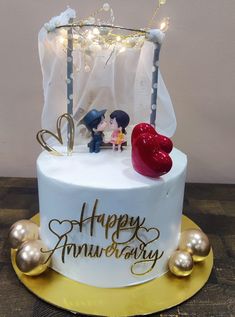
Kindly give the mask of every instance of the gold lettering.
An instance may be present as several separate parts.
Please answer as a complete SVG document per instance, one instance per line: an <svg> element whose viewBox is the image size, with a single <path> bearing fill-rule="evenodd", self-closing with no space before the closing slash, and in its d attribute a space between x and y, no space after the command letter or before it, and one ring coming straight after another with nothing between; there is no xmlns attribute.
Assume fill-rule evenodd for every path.
<svg viewBox="0 0 235 317"><path fill-rule="evenodd" d="M85 201L82 206L82 208L81 212L79 225L80 229L80 232L82 232L83 223L83 219L86 205Z"/></svg>
<svg viewBox="0 0 235 317"><path fill-rule="evenodd" d="M114 244L109 245L105 250L105 253L106 257L111 257L115 252L116 248L116 244L112 243Z"/></svg>
<svg viewBox="0 0 235 317"><path fill-rule="evenodd" d="M159 252L157 249L154 254L154 258L153 259L136 261L136 262L132 264L131 269L131 274L139 276L144 275L152 271L156 264L159 259L163 256L164 252L163 250L158 256ZM151 265L150 267L143 272L138 272L137 273L136 268L139 264L143 264L150 263Z"/></svg>
<svg viewBox="0 0 235 317"><path fill-rule="evenodd" d="M98 201L98 199L96 199L95 202L93 209L91 220L90 233L91 236L93 236L93 232L94 224L95 217Z"/></svg>
<svg viewBox="0 0 235 317"><path fill-rule="evenodd" d="M102 226L103 227L104 227L105 215L106 214L101 214L103 215L98 215L97 218L97 222L101 224Z"/></svg>
<svg viewBox="0 0 235 317"><path fill-rule="evenodd" d="M117 221L117 215L115 214L111 215L108 215L107 220L105 227L105 238L108 239L108 237L109 229L114 227Z"/></svg>
<svg viewBox="0 0 235 317"><path fill-rule="evenodd" d="M80 221L74 220L64 220L52 219L49 223L49 231L58 238L58 240L55 247L50 250L44 252L49 254L47 261L50 259L57 250L61 250L61 260L64 264L66 255L76 258L80 256L89 258L114 257L117 259L129 260L134 259L135 262L132 264L130 269L132 274L137 275L143 275L149 273L155 266L159 259L163 256L164 252L157 249L150 249L150 245L157 241L160 235L160 231L156 228L148 228L144 226L145 218L135 217L131 217L127 214L123 214L119 215L115 214L106 215L105 213L97 214L98 199L96 199L92 209L92 213L90 217L84 218L87 203L84 202L81 209L80 217ZM78 224L79 227L78 234L83 234L83 223L88 223L89 227L90 236L94 236L95 224L99 225L103 230L103 236L107 241L109 238L110 232L112 228L111 244L106 247L102 247L98 245L84 243L80 245L73 243L68 243L69 235ZM61 229L58 229L60 224L62 229L64 227L67 232L61 233Z"/></svg>
<svg viewBox="0 0 235 317"><path fill-rule="evenodd" d="M120 215L118 219L117 225L116 236L118 240L119 238L119 233L121 228L125 228L126 227L128 223L129 217L127 214L123 214L125 215Z"/></svg>

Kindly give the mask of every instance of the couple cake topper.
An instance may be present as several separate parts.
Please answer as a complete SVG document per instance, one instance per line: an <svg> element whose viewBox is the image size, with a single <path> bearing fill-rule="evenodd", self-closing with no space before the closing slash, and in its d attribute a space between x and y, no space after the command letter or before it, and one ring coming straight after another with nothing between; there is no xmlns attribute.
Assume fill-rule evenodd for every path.
<svg viewBox="0 0 235 317"><path fill-rule="evenodd" d="M100 152L101 146L107 146L111 145L113 150L117 148L120 153L122 150L122 146L125 142L125 137L126 131L125 129L128 125L130 121L129 115L125 112L121 110L117 110L112 112L110 116L109 126L112 131L111 139L109 143L103 143L104 135L104 131L108 125L107 121L105 120L105 116L106 110L101 110L91 109L85 116L82 120L81 123L85 125L87 129L91 132L91 136L92 138L88 145L90 153L96 153Z"/></svg>

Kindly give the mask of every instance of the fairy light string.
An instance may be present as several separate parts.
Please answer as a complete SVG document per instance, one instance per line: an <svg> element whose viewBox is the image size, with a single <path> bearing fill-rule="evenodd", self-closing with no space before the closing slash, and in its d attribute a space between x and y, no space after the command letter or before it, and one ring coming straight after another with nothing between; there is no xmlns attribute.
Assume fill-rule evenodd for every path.
<svg viewBox="0 0 235 317"><path fill-rule="evenodd" d="M86 40L93 40L97 44L108 44L108 46L115 44L121 44L127 47L135 47L135 41L138 47L138 39L145 37L148 33L150 28L153 24L156 18L158 12L161 7L166 4L166 0L157 0L157 6L148 24L147 28L141 29L131 28L115 25L114 24L115 17L112 9L108 3L104 3L103 6L95 11L88 17L79 21L80 20L75 20L71 23L63 25L60 25L55 28L59 29L72 28L76 34ZM97 16L102 13L108 13L108 11L110 16L107 20L111 22L101 23ZM160 25L160 29L165 32L169 25L169 18L164 18ZM116 34L112 32L118 29L122 31L128 31L132 33L127 35L123 34ZM78 42L79 38L74 38L74 43ZM82 30L85 29L85 31Z"/></svg>

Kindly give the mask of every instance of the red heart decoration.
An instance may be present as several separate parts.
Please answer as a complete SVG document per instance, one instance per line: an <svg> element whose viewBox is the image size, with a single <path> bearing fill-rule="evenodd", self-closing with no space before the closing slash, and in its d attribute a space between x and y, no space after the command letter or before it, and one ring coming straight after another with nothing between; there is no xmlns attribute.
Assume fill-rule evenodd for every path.
<svg viewBox="0 0 235 317"><path fill-rule="evenodd" d="M144 133L148 133L155 136L157 139L160 146L160 147L164 152L169 153L171 152L173 148L173 144L171 140L167 137L163 135L157 133L157 132L154 128L154 127L147 123L140 123L134 127L131 138L132 145L135 140L140 135Z"/></svg>
<svg viewBox="0 0 235 317"><path fill-rule="evenodd" d="M172 166L172 161L169 155L163 148L170 152L172 149L173 145L170 139L161 135L160 136L150 124L141 123L136 126L133 130L132 135L132 163L135 170L142 175L151 177L155 178L165 174L169 172Z"/></svg>

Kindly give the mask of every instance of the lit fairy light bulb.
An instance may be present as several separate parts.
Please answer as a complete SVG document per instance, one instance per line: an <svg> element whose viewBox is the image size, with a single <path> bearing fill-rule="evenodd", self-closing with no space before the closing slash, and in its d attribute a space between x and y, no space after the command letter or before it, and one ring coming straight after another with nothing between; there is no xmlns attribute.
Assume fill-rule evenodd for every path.
<svg viewBox="0 0 235 317"><path fill-rule="evenodd" d="M118 35L116 38L116 41L119 42L121 41L121 36Z"/></svg>
<svg viewBox="0 0 235 317"><path fill-rule="evenodd" d="M57 39L59 44L64 45L65 45L67 40L64 36L61 35L57 37L59 38Z"/></svg>
<svg viewBox="0 0 235 317"><path fill-rule="evenodd" d="M63 29L59 31L59 34L58 34L56 39L59 44L62 45L66 45L67 43L67 34L66 30Z"/></svg>
<svg viewBox="0 0 235 317"><path fill-rule="evenodd" d="M122 53L126 51L126 47L122 46L124 47L120 47L122 48L119 50L119 53Z"/></svg>
<svg viewBox="0 0 235 317"><path fill-rule="evenodd" d="M94 35L90 30L87 35L87 39L92 40L94 37Z"/></svg>
<svg viewBox="0 0 235 317"><path fill-rule="evenodd" d="M166 32L168 30L169 26L169 17L165 18L164 18L161 23L160 25L160 29L162 32Z"/></svg>
<svg viewBox="0 0 235 317"><path fill-rule="evenodd" d="M162 23L161 21L160 30L163 31L166 27L166 23L164 20Z"/></svg>
<svg viewBox="0 0 235 317"><path fill-rule="evenodd" d="M60 44L64 44L65 42L65 38L61 36L60 36L58 40Z"/></svg>
<svg viewBox="0 0 235 317"><path fill-rule="evenodd" d="M95 35L99 35L100 33L99 29L98 28L94 28L93 31L94 36Z"/></svg>

